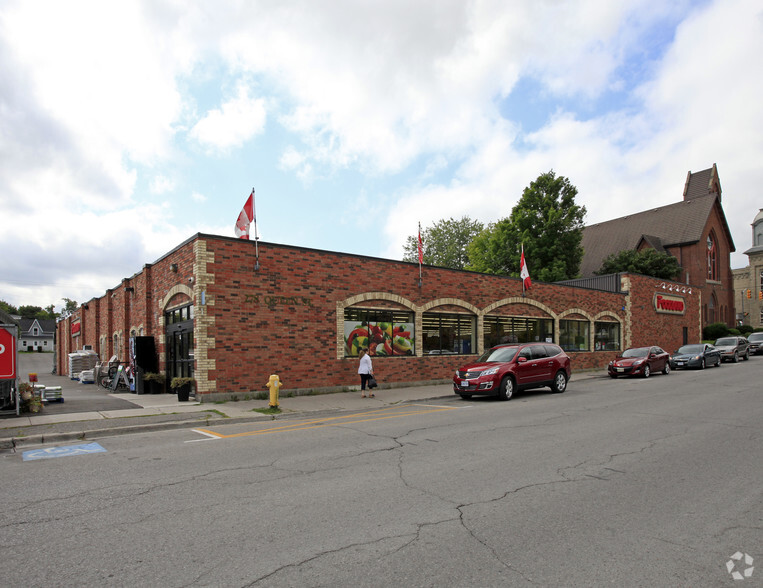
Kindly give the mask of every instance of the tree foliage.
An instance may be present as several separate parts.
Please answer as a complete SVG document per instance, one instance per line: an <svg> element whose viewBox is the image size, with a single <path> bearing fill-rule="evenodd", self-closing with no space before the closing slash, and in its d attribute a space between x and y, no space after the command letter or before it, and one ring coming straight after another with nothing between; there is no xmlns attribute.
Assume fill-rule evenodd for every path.
<svg viewBox="0 0 763 588"><path fill-rule="evenodd" d="M14 306L10 305L10 304L3 300L0 300L0 309L8 314L13 315L18 314L18 309Z"/></svg>
<svg viewBox="0 0 763 588"><path fill-rule="evenodd" d="M457 220L453 218L438 221L422 231L423 264L456 269L463 269L469 264L468 247L473 238L483 230L483 224L464 215L461 219ZM418 235L407 237L404 247L403 261L418 262Z"/></svg>
<svg viewBox="0 0 763 588"><path fill-rule="evenodd" d="M558 176L552 170L541 175L524 190L522 196L512 210L510 217L489 225L474 239L468 249L469 261L468 269L487 273L519 276L522 244L531 278L538 281L553 282L578 277L583 254L581 243L586 209L574 203L578 190L566 177Z"/></svg>
<svg viewBox="0 0 763 588"><path fill-rule="evenodd" d="M676 258L666 253L662 253L650 248L639 251L633 250L624 250L608 256L604 261L600 269L595 274L602 275L620 272L629 272L671 280L675 279L681 273L681 268Z"/></svg>

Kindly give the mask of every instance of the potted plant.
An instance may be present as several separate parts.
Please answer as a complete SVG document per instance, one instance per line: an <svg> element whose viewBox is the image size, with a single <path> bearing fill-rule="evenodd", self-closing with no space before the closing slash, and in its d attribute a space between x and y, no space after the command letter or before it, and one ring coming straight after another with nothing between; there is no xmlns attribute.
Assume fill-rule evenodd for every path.
<svg viewBox="0 0 763 588"><path fill-rule="evenodd" d="M178 401L187 401L189 400L191 388L195 381L194 378L188 377L173 377L169 385L178 397Z"/></svg>
<svg viewBox="0 0 763 588"><path fill-rule="evenodd" d="M146 385L147 392L151 394L160 394L164 392L166 379L163 373L146 372L143 376L143 380Z"/></svg>
<svg viewBox="0 0 763 588"><path fill-rule="evenodd" d="M19 386L19 393L21 401L21 411L26 412L39 413L42 409L42 404L41 397L37 394L36 394L33 386L23 381Z"/></svg>

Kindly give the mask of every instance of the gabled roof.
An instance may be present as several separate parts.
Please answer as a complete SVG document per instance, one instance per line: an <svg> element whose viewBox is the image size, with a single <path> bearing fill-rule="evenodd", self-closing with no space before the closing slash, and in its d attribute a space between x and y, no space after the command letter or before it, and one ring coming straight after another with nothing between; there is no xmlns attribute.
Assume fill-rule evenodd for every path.
<svg viewBox="0 0 763 588"><path fill-rule="evenodd" d="M47 319L33 319L23 318L19 320L20 329L20 333L25 334L31 332L35 324L41 329L41 335L47 334L52 335L56 328L56 324L55 320Z"/></svg>
<svg viewBox="0 0 763 588"><path fill-rule="evenodd" d="M713 164L713 167L702 171L693 173L688 171L683 196L684 200L689 200L710 194L717 194L720 202L722 192L716 164Z"/></svg>
<svg viewBox="0 0 763 588"><path fill-rule="evenodd" d="M589 277L595 275L608 255L622 251L636 249L642 238L658 239L663 248L679 245L695 243L701 239L710 214L717 200L717 194L709 194L605 222L585 227L581 244L584 250L584 255L581 265L581 277Z"/></svg>
<svg viewBox="0 0 763 588"><path fill-rule="evenodd" d="M637 248L641 246L641 242L644 242L650 247L661 253L665 253L666 251L661 239L657 236L644 234L641 238L637 244Z"/></svg>

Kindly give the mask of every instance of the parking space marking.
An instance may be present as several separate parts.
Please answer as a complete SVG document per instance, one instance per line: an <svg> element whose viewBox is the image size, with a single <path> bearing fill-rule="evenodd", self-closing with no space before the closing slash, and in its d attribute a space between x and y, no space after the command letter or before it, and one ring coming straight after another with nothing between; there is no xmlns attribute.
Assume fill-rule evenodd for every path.
<svg viewBox="0 0 763 588"><path fill-rule="evenodd" d="M280 426L230 434L219 433L211 430L198 428L192 430L198 433L216 439L226 439L313 429L382 420L435 413L451 410L456 410L463 407L440 406L412 404L408 405L389 407L347 415L337 416L285 424Z"/></svg>
<svg viewBox="0 0 763 588"><path fill-rule="evenodd" d="M24 451L22 455L23 461L29 461L43 459L47 459L104 452L108 451L98 444L94 442L92 443L68 446L51 447L47 448Z"/></svg>

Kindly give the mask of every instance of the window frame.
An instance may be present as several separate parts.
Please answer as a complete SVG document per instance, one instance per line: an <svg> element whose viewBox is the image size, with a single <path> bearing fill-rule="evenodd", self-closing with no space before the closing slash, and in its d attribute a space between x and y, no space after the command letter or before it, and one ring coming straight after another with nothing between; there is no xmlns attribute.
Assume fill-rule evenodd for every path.
<svg viewBox="0 0 763 588"><path fill-rule="evenodd" d="M477 316L472 314L441 312L423 312L422 317L422 351L424 355L472 355L477 353L476 344ZM438 344L436 348L429 343L429 338L433 336L426 334L431 330L437 329ZM453 329L453 321L455 321L455 334L451 335L447 333ZM468 337L468 345L464 344ZM437 322L435 327L432 322Z"/></svg>
<svg viewBox="0 0 763 588"><path fill-rule="evenodd" d="M345 358L358 358L360 346L368 346L370 355L376 357L408 357L414 355L416 350L415 323L415 315L413 311L408 309L387 309L359 307L352 306L344 309L343 320L343 352ZM383 339L374 343L368 335L368 324L381 330L377 332ZM350 337L359 330L366 329L365 344L363 344L363 335L359 333L353 337L353 341L349 341ZM381 323L385 323L385 327L380 327ZM358 341L361 345L352 345ZM383 349L378 350L380 344Z"/></svg>
<svg viewBox="0 0 763 588"><path fill-rule="evenodd" d="M560 319L559 324L559 346L566 352L591 352L590 337L590 321L577 319ZM581 337L581 329L584 333L582 347L578 346L577 339ZM574 333L570 333L570 327L575 325ZM568 341L569 337L574 337L573 342Z"/></svg>
<svg viewBox="0 0 763 588"><path fill-rule="evenodd" d="M495 315L484 315L483 320L483 338L484 350L503 344L539 342L548 342L547 339L554 340L554 321L550 318ZM526 340L521 340L523 334L527 334ZM494 327L503 326L500 331ZM534 333L535 339L530 338ZM506 326L511 326L507 331ZM532 325L532 328L526 328Z"/></svg>
<svg viewBox="0 0 763 588"><path fill-rule="evenodd" d="M594 321L594 351L617 351L621 350L621 326L619 322L615 321ZM600 334L600 330L604 332L605 328L608 332L612 327L615 331L614 338L610 332Z"/></svg>

